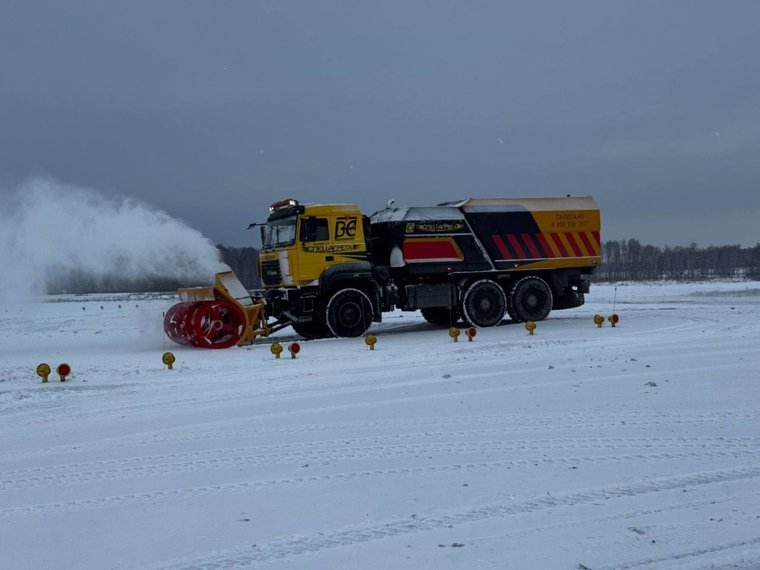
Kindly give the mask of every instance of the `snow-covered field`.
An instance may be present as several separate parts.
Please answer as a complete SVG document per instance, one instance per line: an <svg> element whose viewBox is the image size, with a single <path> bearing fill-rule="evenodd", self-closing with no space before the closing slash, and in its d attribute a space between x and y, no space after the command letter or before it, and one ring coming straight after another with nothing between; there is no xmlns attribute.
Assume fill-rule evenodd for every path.
<svg viewBox="0 0 760 570"><path fill-rule="evenodd" d="M162 313L173 301L120 296L50 299L58 301L0 308L0 569L181 568L460 569L759 568L760 554L760 283L704 283L619 286L617 292L618 327L595 327L592 315L612 313L613 287L595 286L584 308L553 313L530 337L522 326L509 323L479 331L475 341L452 343L445 330L434 329L412 313L394 313L373 329L379 340L373 352L359 338L303 342L299 358L274 360L266 338L251 347L217 351L182 348L162 338ZM42 384L34 370L41 361L54 366L65 361L74 369L69 381ZM160 360L165 349L178 357L173 370L166 370Z"/></svg>

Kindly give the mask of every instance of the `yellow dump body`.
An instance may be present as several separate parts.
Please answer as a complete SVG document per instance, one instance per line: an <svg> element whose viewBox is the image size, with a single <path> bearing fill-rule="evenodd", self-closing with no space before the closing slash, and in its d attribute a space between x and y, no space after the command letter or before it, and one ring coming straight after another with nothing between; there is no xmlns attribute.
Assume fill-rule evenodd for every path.
<svg viewBox="0 0 760 570"><path fill-rule="evenodd" d="M589 197L513 199L509 198L471 199L428 207L388 208L375 213L370 219L375 245L374 260L405 270L416 279L435 278L442 273L499 272L593 268L601 262L600 214L596 203Z"/></svg>
<svg viewBox="0 0 760 570"><path fill-rule="evenodd" d="M601 225L599 208L592 197L568 197L554 198L496 199L469 199L458 204L471 226L498 267L523 271L598 266L601 262Z"/></svg>

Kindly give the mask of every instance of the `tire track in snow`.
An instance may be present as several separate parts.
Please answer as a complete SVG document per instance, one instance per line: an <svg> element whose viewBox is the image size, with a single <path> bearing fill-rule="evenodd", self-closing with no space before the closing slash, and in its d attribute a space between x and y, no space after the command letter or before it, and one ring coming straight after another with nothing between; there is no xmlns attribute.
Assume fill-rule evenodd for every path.
<svg viewBox="0 0 760 570"><path fill-rule="evenodd" d="M566 431L578 429L601 430L613 427L666 426L699 423L720 423L724 425L756 422L760 417L760 411L742 411L724 410L705 412L662 412L646 413L594 414L595 421L589 421L586 413L572 413L522 417L518 415L439 418L438 417L315 424L301 424L285 426L253 426L246 429L198 432L189 433L182 431L167 434L165 430L77 444L71 444L29 449L10 450L0 453L0 461L7 461L74 453L178 443L191 443L229 439L246 439L253 436L270 435L287 435L325 431L339 431L354 432L364 430L379 430L393 428L427 428L498 424L503 427L485 431L495 433L517 433L546 430L553 431ZM427 431L423 433L380 436L386 438L402 438L478 434L483 431L459 431L433 432ZM293 445L312 445L312 441L294 444L283 443L278 445L285 447Z"/></svg>
<svg viewBox="0 0 760 570"><path fill-rule="evenodd" d="M382 443L382 438L371 437L321 442L317 445L290 444L292 451L282 451L282 446L272 446L206 450L38 467L0 472L0 492L44 486L48 487L76 483L141 477L184 472L208 471L262 464L266 465L311 462L331 462L370 458L384 458L425 454L448 455L463 454L582 450L586 451L617 450L628 448L657 449L703 449L717 446L721 451L738 450L760 454L760 438L590 438L496 441L435 442L391 445ZM408 434L403 439L419 440L420 434ZM364 442L372 444L368 446L355 445ZM483 435L483 431L473 435ZM340 447L322 447L331 445Z"/></svg>
<svg viewBox="0 0 760 570"><path fill-rule="evenodd" d="M550 496L542 495L530 499L479 507L430 516L420 516L413 519L392 520L377 524L323 532L309 535L296 535L273 540L260 545L248 545L222 554L171 561L156 567L168 570L193 569L214 570L224 568L247 568L264 561L312 553L332 548L342 547L416 533L437 530L494 518L500 518L543 511L561 507L569 507L596 502L628 498L681 488L689 488L756 477L760 476L760 466L697 473L623 485L614 485L577 492ZM732 542L728 547L734 547Z"/></svg>
<svg viewBox="0 0 760 570"><path fill-rule="evenodd" d="M127 494L4 508L0 510L0 518L39 515L66 512L79 512L84 510L147 503L152 504L160 500L181 499L203 496L226 496L237 495L261 489L364 480L369 479L399 477L453 472L462 473L497 469L502 470L517 467L535 467L556 465L569 466L589 463L594 464L635 462L642 463L682 460L723 459L735 459L756 456L756 452L715 452L656 453L652 454L626 454L622 455L538 458L488 462L480 462L397 468L383 470L357 471L266 480L256 480L233 483ZM752 478L760 474L760 466L742 469L738 468L729 472L751 473ZM148 472L152 476L158 473Z"/></svg>
<svg viewBox="0 0 760 570"><path fill-rule="evenodd" d="M724 505L731 503L745 503L751 500L756 501L760 496L759 492L710 498L651 507L605 515L581 518L581 522L585 525L609 521L617 524L624 519L634 519L644 516L658 515L664 513L685 510L691 510L701 507L713 507L718 504ZM548 530L554 530L572 528L577 528L579 520L572 520L563 522L531 527L522 527L518 533L522 535L529 533L540 534ZM505 532L502 536L517 534L514 532ZM477 542L480 538L471 538L470 542Z"/></svg>
<svg viewBox="0 0 760 570"><path fill-rule="evenodd" d="M706 547L688 550L658 557L647 558L631 562L618 563L613 566L607 566L597 567L601 570L624 570L668 562L670 563L682 561L686 559L704 556L737 549L760 544L760 536L745 540L728 542ZM757 561L751 566L744 566L747 568L756 568L760 567L760 553L756 553ZM738 566L728 565L725 568L738 568ZM598 569L595 565L594 570Z"/></svg>

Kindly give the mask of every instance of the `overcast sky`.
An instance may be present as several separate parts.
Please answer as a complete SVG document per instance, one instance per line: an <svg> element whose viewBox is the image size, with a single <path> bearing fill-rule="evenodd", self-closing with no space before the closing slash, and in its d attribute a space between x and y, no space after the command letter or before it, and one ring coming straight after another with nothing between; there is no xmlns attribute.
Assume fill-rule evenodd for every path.
<svg viewBox="0 0 760 570"><path fill-rule="evenodd" d="M253 242L247 223L264 219L269 202L290 196L306 202L356 202L369 214L394 197L399 204L424 205L466 197L594 195L603 212L603 238L636 238L659 245L760 243L760 3L753 0L585 2L373 1L67 1L0 0L0 187L4 193L29 175L47 175L64 182L145 200L188 222L216 242L239 245Z"/></svg>

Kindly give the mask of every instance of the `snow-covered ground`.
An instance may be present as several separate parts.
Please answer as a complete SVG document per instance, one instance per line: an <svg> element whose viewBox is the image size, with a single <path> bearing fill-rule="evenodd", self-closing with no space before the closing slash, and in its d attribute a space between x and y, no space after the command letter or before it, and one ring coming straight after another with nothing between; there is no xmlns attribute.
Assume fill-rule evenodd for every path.
<svg viewBox="0 0 760 570"><path fill-rule="evenodd" d="M513 323L479 331L475 341L452 343L445 330L434 329L412 313L394 313L373 329L379 340L373 352L359 338L303 342L298 359L272 359L267 338L248 348L213 351L174 346L161 334L162 313L173 301L117 296L55 298L50 302L0 308L0 569L180 568L459 569L759 568L760 556L760 283L704 283L619 286L617 292L618 328L594 326L592 315L612 313L613 286L595 286L584 308L553 313L532 335ZM41 361L54 367L65 360L74 370L68 382L41 383L34 370ZM165 349L178 357L173 370L167 370L160 360Z"/></svg>

